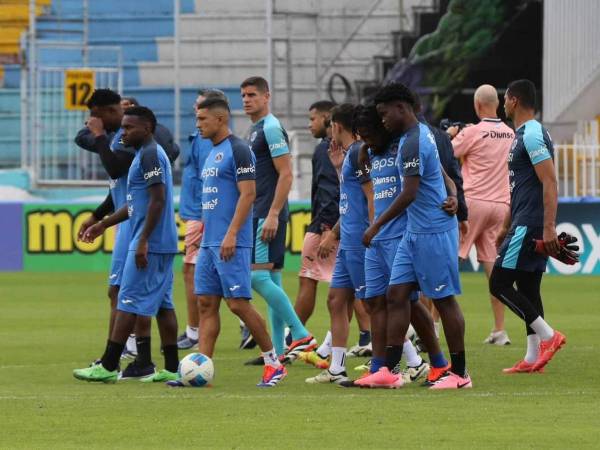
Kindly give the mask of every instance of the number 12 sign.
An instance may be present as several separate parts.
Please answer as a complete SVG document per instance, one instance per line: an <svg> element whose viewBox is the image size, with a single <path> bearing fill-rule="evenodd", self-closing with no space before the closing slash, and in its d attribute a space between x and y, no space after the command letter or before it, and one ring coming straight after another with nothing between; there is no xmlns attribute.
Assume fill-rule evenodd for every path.
<svg viewBox="0 0 600 450"><path fill-rule="evenodd" d="M64 84L64 101L65 109L72 110L86 111L88 109L86 105L94 90L95 86L95 71L88 69L65 69Z"/></svg>

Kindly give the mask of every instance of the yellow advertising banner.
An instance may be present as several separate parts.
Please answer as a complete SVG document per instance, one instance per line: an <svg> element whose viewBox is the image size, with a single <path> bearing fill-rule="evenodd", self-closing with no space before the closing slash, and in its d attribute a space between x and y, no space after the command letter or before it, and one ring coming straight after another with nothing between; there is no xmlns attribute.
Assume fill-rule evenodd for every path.
<svg viewBox="0 0 600 450"><path fill-rule="evenodd" d="M87 111L87 102L91 96L95 88L95 72L90 69L65 69L64 84L64 105L66 110L81 111Z"/></svg>

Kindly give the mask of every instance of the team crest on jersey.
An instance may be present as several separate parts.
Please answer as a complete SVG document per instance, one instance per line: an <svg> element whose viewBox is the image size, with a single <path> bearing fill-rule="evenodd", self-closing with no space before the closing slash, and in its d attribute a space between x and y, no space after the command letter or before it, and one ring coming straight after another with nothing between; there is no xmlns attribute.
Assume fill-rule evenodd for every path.
<svg viewBox="0 0 600 450"><path fill-rule="evenodd" d="M251 143L252 141L253 143L257 136L257 131L255 131L251 134L250 139Z"/></svg>
<svg viewBox="0 0 600 450"><path fill-rule="evenodd" d="M218 163L218 162L222 161L223 157L224 156L222 152L220 152L216 154L215 157L214 161Z"/></svg>

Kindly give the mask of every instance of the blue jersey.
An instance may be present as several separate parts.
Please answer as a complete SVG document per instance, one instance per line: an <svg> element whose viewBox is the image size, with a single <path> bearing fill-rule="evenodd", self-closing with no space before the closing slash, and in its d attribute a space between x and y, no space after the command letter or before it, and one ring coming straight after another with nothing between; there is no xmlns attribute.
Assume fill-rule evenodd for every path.
<svg viewBox="0 0 600 450"><path fill-rule="evenodd" d="M115 212L127 203L127 185L128 175L126 174L117 179L109 179L111 197L112 197L114 208ZM119 129L114 135L111 140L110 147L113 152L120 151L131 153L136 151L130 147L126 147L122 139L123 130Z"/></svg>
<svg viewBox="0 0 600 450"><path fill-rule="evenodd" d="M256 199L254 205L254 218L266 218L270 209L274 198L276 185L278 180L278 174L273 163L273 159L290 153L288 146L288 137L286 132L276 117L271 114L269 114L255 123L254 123L250 131L249 143L250 147L256 158ZM287 221L288 217L288 206L287 200L279 215L280 220Z"/></svg>
<svg viewBox="0 0 600 450"><path fill-rule="evenodd" d="M370 174L373 182L375 218L379 217L384 211L386 211L400 193L402 189L402 184L403 178L399 173L396 164L399 140L394 139L383 154L379 155L372 153L370 159L371 165ZM397 238L403 235L406 229L407 219L407 214L404 212L384 225L380 230L373 240L383 240Z"/></svg>
<svg viewBox="0 0 600 450"><path fill-rule="evenodd" d="M369 225L368 206L367 200L361 185L371 180L369 174L359 168L358 163L358 156L361 142L354 142L348 149L342 165L340 180L340 202L339 206L341 235L340 233L340 249L348 250L359 249L364 249L362 242L363 235Z"/></svg>
<svg viewBox="0 0 600 450"><path fill-rule="evenodd" d="M170 162L164 150L153 140L138 150L129 170L127 188L127 200L129 219L132 231L132 239L128 250L136 250L144 227L150 199L148 192L149 187L156 184L163 184L165 188L165 204L158 222L148 238L148 251L152 253L165 253L174 254L178 253L178 239L174 213L172 177Z"/></svg>
<svg viewBox="0 0 600 450"><path fill-rule="evenodd" d="M180 197L179 214L182 219L187 220L201 220L202 216L201 202L202 188L201 172L205 161L212 148L212 142L208 139L203 138L198 131L190 135L191 144L190 148L184 159L184 165L182 173L182 183Z"/></svg>
<svg viewBox="0 0 600 450"><path fill-rule="evenodd" d="M220 246L233 218L239 197L238 181L255 180L256 167L254 155L246 142L235 136L231 135L213 147L206 160L201 175L203 184L202 203L204 230L202 247L215 247ZM237 236L236 247L253 247L252 213L249 213Z"/></svg>
<svg viewBox="0 0 600 450"><path fill-rule="evenodd" d="M457 220L455 216L451 216L442 210L441 205L447 199L447 194L435 139L428 127L422 123L418 123L404 134L400 140L397 162L399 174L404 177L415 176L420 176L419 188L415 199L408 208L407 231L414 233L438 233L450 230L457 227Z"/></svg>
<svg viewBox="0 0 600 450"><path fill-rule="evenodd" d="M554 157L553 145L548 132L538 121L532 119L526 122L516 130L515 138L508 156L509 175L511 199L511 220L513 225L543 226L544 211L543 204L543 186L536 174L534 166L546 160Z"/></svg>

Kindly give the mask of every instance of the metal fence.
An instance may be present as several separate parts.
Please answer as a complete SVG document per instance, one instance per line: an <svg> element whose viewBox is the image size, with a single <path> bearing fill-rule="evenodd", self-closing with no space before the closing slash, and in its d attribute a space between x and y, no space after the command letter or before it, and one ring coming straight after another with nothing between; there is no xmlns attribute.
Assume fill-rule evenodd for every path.
<svg viewBox="0 0 600 450"><path fill-rule="evenodd" d="M559 195L563 197L590 197L600 195L600 145L587 145L563 144L555 146L555 164L559 188Z"/></svg>

